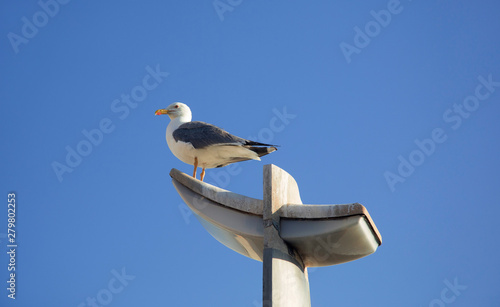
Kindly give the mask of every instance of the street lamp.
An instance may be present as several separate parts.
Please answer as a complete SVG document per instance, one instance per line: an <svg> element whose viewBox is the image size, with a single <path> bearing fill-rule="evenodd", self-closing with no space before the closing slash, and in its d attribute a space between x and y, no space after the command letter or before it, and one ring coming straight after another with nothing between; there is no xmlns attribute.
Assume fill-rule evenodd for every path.
<svg viewBox="0 0 500 307"><path fill-rule="evenodd" d="M335 205L304 205L301 200L297 184L293 177L275 165L264 165L264 173L263 200L253 198L231 192L200 181L175 169L170 172L174 186L180 195L206 230L217 240L231 249L245 256L263 262L263 306L310 306L310 297L307 267L329 266L355 260L373 254L382 242L382 238L365 207L358 203Z"/></svg>

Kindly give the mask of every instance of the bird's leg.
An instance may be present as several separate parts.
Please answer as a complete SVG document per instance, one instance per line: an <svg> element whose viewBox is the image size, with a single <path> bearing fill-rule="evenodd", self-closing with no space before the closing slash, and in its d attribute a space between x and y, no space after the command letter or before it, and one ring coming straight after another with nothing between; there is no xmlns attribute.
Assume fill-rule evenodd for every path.
<svg viewBox="0 0 500 307"><path fill-rule="evenodd" d="M193 178L196 178L196 174L198 165L198 160L196 156L194 160L194 165Z"/></svg>
<svg viewBox="0 0 500 307"><path fill-rule="evenodd" d="M200 177L200 180L203 181L205 174L205 167L203 167L202 170Z"/></svg>

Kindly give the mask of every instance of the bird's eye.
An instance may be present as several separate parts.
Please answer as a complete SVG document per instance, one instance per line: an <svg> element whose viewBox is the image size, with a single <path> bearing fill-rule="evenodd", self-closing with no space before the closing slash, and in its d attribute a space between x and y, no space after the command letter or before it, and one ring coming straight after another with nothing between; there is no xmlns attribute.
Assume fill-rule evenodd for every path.
<svg viewBox="0 0 500 307"><path fill-rule="evenodd" d="M179 108L179 105L175 105L175 108Z"/></svg>

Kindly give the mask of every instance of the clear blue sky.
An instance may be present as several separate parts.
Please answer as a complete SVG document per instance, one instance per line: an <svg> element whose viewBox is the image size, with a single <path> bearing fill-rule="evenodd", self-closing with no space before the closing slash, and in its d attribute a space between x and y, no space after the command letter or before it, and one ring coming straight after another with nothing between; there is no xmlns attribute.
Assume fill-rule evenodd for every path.
<svg viewBox="0 0 500 307"><path fill-rule="evenodd" d="M252 1L195 1L40 1L3 1L0 12L0 109L1 153L0 260L0 306L91 306L88 297L100 306L261 306L261 263L239 255L214 240L192 216L172 186L168 171L175 167L189 174L193 168L174 158L165 142L166 116L154 116L154 111L178 100L191 106L194 120L210 122L240 136L281 145L280 149L259 162L244 162L229 168L207 171L206 181L247 196L262 198L262 165L273 163L289 172L298 182L304 204L362 203L369 211L383 237L383 244L374 254L354 262L310 270L312 306L500 306L499 207L500 59L500 6L497 1ZM16 192L16 302L8 298L7 199L9 193Z"/></svg>

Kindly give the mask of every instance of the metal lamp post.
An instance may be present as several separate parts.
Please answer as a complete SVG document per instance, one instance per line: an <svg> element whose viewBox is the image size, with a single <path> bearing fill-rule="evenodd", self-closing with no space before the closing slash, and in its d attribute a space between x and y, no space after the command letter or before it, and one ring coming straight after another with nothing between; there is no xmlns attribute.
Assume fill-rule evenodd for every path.
<svg viewBox="0 0 500 307"><path fill-rule="evenodd" d="M382 238L365 207L358 203L337 205L304 205L301 200L297 184L293 177L275 165L264 165L263 200L248 197L228 191L198 180L175 169L170 172L175 188L203 226L213 237L226 246L247 257L263 262L263 306L311 306L307 267L329 266L355 260L373 254L382 242Z"/></svg>

